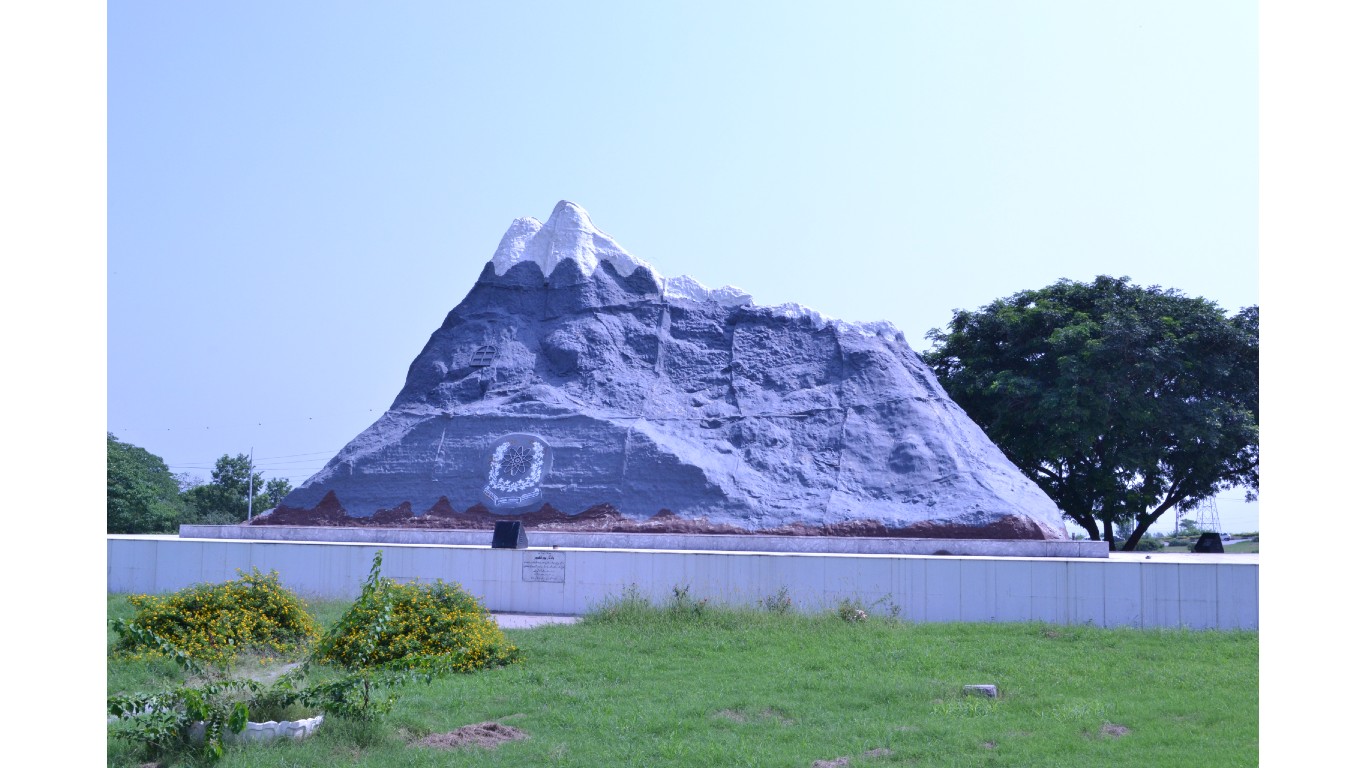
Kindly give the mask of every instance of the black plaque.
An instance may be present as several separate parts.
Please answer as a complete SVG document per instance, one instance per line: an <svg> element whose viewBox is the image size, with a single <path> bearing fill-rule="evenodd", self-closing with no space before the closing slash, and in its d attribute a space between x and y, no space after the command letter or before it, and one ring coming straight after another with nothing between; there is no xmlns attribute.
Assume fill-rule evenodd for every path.
<svg viewBox="0 0 1366 768"><path fill-rule="evenodd" d="M518 521L496 521L492 544L492 548L526 549L528 545L527 538L522 523Z"/></svg>
<svg viewBox="0 0 1366 768"><path fill-rule="evenodd" d="M565 583L565 575L566 554L562 552L535 551L523 553L522 581L529 582Z"/></svg>
<svg viewBox="0 0 1366 768"><path fill-rule="evenodd" d="M1195 544L1192 551L1196 553L1224 553L1224 548L1219 534L1210 532L1203 533Z"/></svg>

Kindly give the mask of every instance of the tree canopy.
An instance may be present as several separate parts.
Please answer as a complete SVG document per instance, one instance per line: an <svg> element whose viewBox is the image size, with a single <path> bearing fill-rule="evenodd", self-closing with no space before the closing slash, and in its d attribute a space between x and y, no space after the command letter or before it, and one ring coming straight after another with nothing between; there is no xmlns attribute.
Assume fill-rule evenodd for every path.
<svg viewBox="0 0 1366 768"><path fill-rule="evenodd" d="M1150 526L1169 509L1188 510L1221 490L1243 487L1255 498L1259 472L1258 425L1258 307L1254 305L1229 316L1213 302L1168 289L1132 285L1128 278L1097 277L1091 284L1062 280L1043 289L1023 291L974 311L956 310L947 329L928 332L934 348L923 355L951 396L1015 464L1044 489L1066 515L1097 540L1103 538L1116 548L1115 527L1133 525L1123 549L1133 549Z"/></svg>
<svg viewBox="0 0 1366 768"><path fill-rule="evenodd" d="M184 510L177 481L161 458L139 447L120 441L111 433L107 433L107 532L125 534L174 532Z"/></svg>
<svg viewBox="0 0 1366 768"><path fill-rule="evenodd" d="M252 493L252 512L258 515L277 505L293 489L288 479L276 478L265 481L260 473L252 471L251 459L245 454L220 456L207 484L189 475L173 475L162 459L140 447L122 442L109 432L107 501L108 533L174 533L180 523L231 524L247 519L249 488Z"/></svg>
<svg viewBox="0 0 1366 768"><path fill-rule="evenodd" d="M265 481L261 473L252 471L251 459L245 453L232 456L224 454L216 462L211 474L211 482L191 488L185 492L186 498L197 512L197 522L208 524L230 524L246 520L248 515L248 495L251 494L251 512L257 515L275 506L292 488L288 480L280 478Z"/></svg>

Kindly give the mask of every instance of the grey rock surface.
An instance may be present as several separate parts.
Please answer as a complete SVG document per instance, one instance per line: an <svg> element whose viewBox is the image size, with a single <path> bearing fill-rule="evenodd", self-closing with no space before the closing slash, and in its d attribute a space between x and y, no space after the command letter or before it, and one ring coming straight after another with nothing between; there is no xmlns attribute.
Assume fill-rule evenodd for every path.
<svg viewBox="0 0 1366 768"><path fill-rule="evenodd" d="M1006 538L1066 538L1061 513L1049 498L1018 470L946 394L934 376L892 325L843 323L795 305L758 307L733 287L709 290L688 278L664 279L593 226L579 206L562 201L544 226L533 219L517 219L465 299L451 311L410 366L405 385L388 411L282 502L282 508L308 509L331 492L351 516L366 516L407 503L416 515L444 503L458 512L480 503L497 515L527 514L547 504L570 515L607 503L628 518L646 519L662 511L752 530L870 520L917 535Z"/></svg>
<svg viewBox="0 0 1366 768"><path fill-rule="evenodd" d="M988 698L998 698L998 692L997 687L993 684L975 684L973 685L965 685L963 691L964 695L973 695L982 696Z"/></svg>

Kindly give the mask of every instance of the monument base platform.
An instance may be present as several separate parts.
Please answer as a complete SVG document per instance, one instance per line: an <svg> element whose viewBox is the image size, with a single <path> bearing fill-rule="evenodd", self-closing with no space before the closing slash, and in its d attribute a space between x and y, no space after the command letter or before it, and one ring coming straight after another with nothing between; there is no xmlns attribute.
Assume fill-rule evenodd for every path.
<svg viewBox="0 0 1366 768"><path fill-rule="evenodd" d="M638 549L680 551L978 556L1045 558L1107 558L1110 552L1105 541L1049 540L943 539L715 534L590 532L527 529L526 534L531 547L601 549ZM181 525L180 538L225 539L275 541L381 543L489 546L493 530L445 530L369 527L208 525Z"/></svg>

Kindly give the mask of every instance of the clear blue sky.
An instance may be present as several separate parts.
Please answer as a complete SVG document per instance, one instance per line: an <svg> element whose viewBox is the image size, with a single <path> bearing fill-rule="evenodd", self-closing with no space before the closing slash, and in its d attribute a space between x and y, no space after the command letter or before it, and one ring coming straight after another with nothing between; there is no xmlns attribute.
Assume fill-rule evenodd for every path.
<svg viewBox="0 0 1366 768"><path fill-rule="evenodd" d="M108 430L163 457L175 470L206 476L216 456L254 449L264 473L300 483L388 407L429 335L471 286L512 218L546 217L560 198L583 204L597 225L665 275L690 274L708 285L736 284L765 304L794 301L846 320L890 320L918 351L954 311L1064 278L1083 281L1108 273L1209 298L1231 312L1258 302L1258 22L1255 2L1143 2L540 3L110 3L108 16ZM1256 509L1235 492L1217 501L1226 530L1257 529Z"/></svg>

